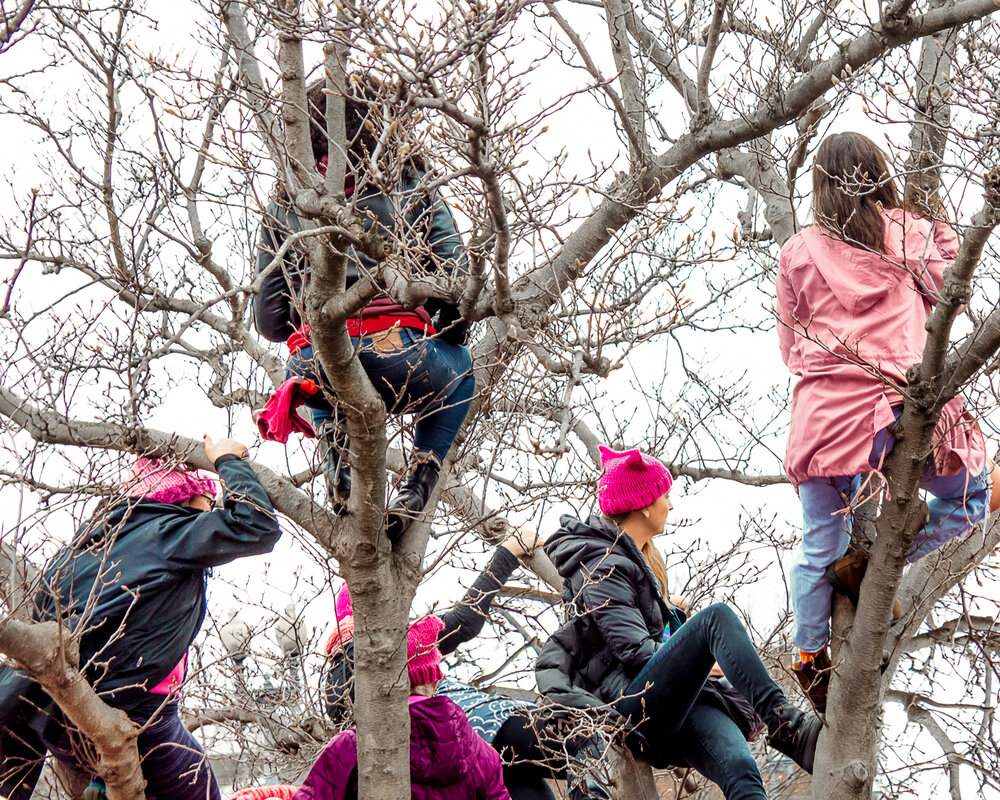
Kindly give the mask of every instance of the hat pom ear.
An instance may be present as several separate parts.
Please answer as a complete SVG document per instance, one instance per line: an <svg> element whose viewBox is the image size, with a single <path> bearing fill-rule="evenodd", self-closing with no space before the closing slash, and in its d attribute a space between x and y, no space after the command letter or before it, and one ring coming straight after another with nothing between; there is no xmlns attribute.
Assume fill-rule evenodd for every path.
<svg viewBox="0 0 1000 800"><path fill-rule="evenodd" d="M641 451L637 449L633 449L624 454L626 457L626 464L642 466L646 463L643 455Z"/></svg>
<svg viewBox="0 0 1000 800"><path fill-rule="evenodd" d="M609 462L621 457L622 454L609 447L603 445L599 445L599 449L602 469L606 467Z"/></svg>

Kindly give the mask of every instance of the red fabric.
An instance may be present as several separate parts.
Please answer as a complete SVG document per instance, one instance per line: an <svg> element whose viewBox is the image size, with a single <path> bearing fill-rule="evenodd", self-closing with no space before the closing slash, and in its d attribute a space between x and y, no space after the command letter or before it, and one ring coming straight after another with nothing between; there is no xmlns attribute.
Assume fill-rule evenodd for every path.
<svg viewBox="0 0 1000 800"><path fill-rule="evenodd" d="M374 301L362 311L362 316L348 319L346 323L349 335L355 337L374 334L396 327L419 330L427 336L434 336L437 332L431 323L428 313L421 307L413 311L398 310L398 312L370 315L364 314L370 309L379 310L378 301ZM311 335L310 326L304 323L286 341L290 353L294 354L303 348L311 345ZM392 306L399 307L393 302Z"/></svg>
<svg viewBox="0 0 1000 800"><path fill-rule="evenodd" d="M303 323L296 331L292 333L286 341L289 351L293 354L305 347L311 345L310 331L310 327L307 323Z"/></svg>
<svg viewBox="0 0 1000 800"><path fill-rule="evenodd" d="M345 177L345 181L344 188L346 197L351 197L355 190L355 177L348 173ZM317 163L318 172L325 177L328 170L328 156L323 156Z"/></svg>
<svg viewBox="0 0 1000 800"><path fill-rule="evenodd" d="M258 429L263 439L285 443L292 432L301 433L309 438L315 438L315 433L311 425L302 418L295 410L305 402L307 397L317 393L318 387L310 380L297 377L288 379L274 392L257 419Z"/></svg>
<svg viewBox="0 0 1000 800"><path fill-rule="evenodd" d="M325 644L325 654L331 655L340 650L353 638L354 627L353 616L349 615L337 620L337 625L328 638Z"/></svg>
<svg viewBox="0 0 1000 800"><path fill-rule="evenodd" d="M398 314L361 318L347 319L347 331L353 337L368 335L388 330L394 327L417 329L430 336L436 335L435 329L416 312L405 312Z"/></svg>

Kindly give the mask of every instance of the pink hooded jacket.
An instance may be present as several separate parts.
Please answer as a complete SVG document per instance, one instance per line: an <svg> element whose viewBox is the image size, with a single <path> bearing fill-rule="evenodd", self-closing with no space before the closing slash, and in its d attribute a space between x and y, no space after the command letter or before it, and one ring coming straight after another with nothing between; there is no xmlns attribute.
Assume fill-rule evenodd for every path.
<svg viewBox="0 0 1000 800"><path fill-rule="evenodd" d="M898 209L886 211L886 255L853 247L813 226L788 239L780 253L777 283L778 332L782 357L791 372L800 378L794 389L785 470L794 486L812 478L862 474L879 465L869 461L876 433L894 423L893 406L903 403L898 387L906 386L905 371L921 359L926 339L925 323L942 289L944 272L959 251L955 231L942 223L933 223ZM978 475L985 465L985 443L977 425L965 411L962 399L955 397L944 408L935 435L935 465L940 475L956 474L963 468Z"/></svg>

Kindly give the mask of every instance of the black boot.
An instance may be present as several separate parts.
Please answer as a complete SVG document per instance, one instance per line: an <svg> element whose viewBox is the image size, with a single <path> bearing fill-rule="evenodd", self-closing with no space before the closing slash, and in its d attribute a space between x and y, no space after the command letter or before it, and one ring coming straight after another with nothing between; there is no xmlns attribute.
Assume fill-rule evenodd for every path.
<svg viewBox="0 0 1000 800"><path fill-rule="evenodd" d="M569 800L612 800L612 796L602 780L605 776L602 761L605 748L602 742L596 737L591 737L586 742L576 753L570 766L567 782Z"/></svg>
<svg viewBox="0 0 1000 800"><path fill-rule="evenodd" d="M342 422L332 420L320 425L317 429L318 448L322 461L322 468L326 484L329 505L334 514L340 515L347 512L347 504L351 490L351 469L348 456L349 441L347 436L346 427Z"/></svg>
<svg viewBox="0 0 1000 800"><path fill-rule="evenodd" d="M396 542L406 531L414 519L424 508L439 478L441 463L433 452L420 450L413 454L414 465L410 474L402 483L396 496L388 505L388 517L386 527L386 533L391 542Z"/></svg>
<svg viewBox="0 0 1000 800"><path fill-rule="evenodd" d="M769 746L792 759L798 766L808 773L812 774L817 741L822 725L820 719L812 714L808 714L788 702L777 707L768 723L769 732L767 738Z"/></svg>

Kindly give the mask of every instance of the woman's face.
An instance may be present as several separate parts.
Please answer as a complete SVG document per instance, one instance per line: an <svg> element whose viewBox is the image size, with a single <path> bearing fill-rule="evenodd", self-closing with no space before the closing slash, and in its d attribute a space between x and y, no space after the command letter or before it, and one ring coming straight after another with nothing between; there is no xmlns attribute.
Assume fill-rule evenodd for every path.
<svg viewBox="0 0 1000 800"><path fill-rule="evenodd" d="M654 536L659 535L664 532L667 519L669 513L673 507L668 494L664 494L655 501L648 509L649 514L648 516L649 526L652 531Z"/></svg>

